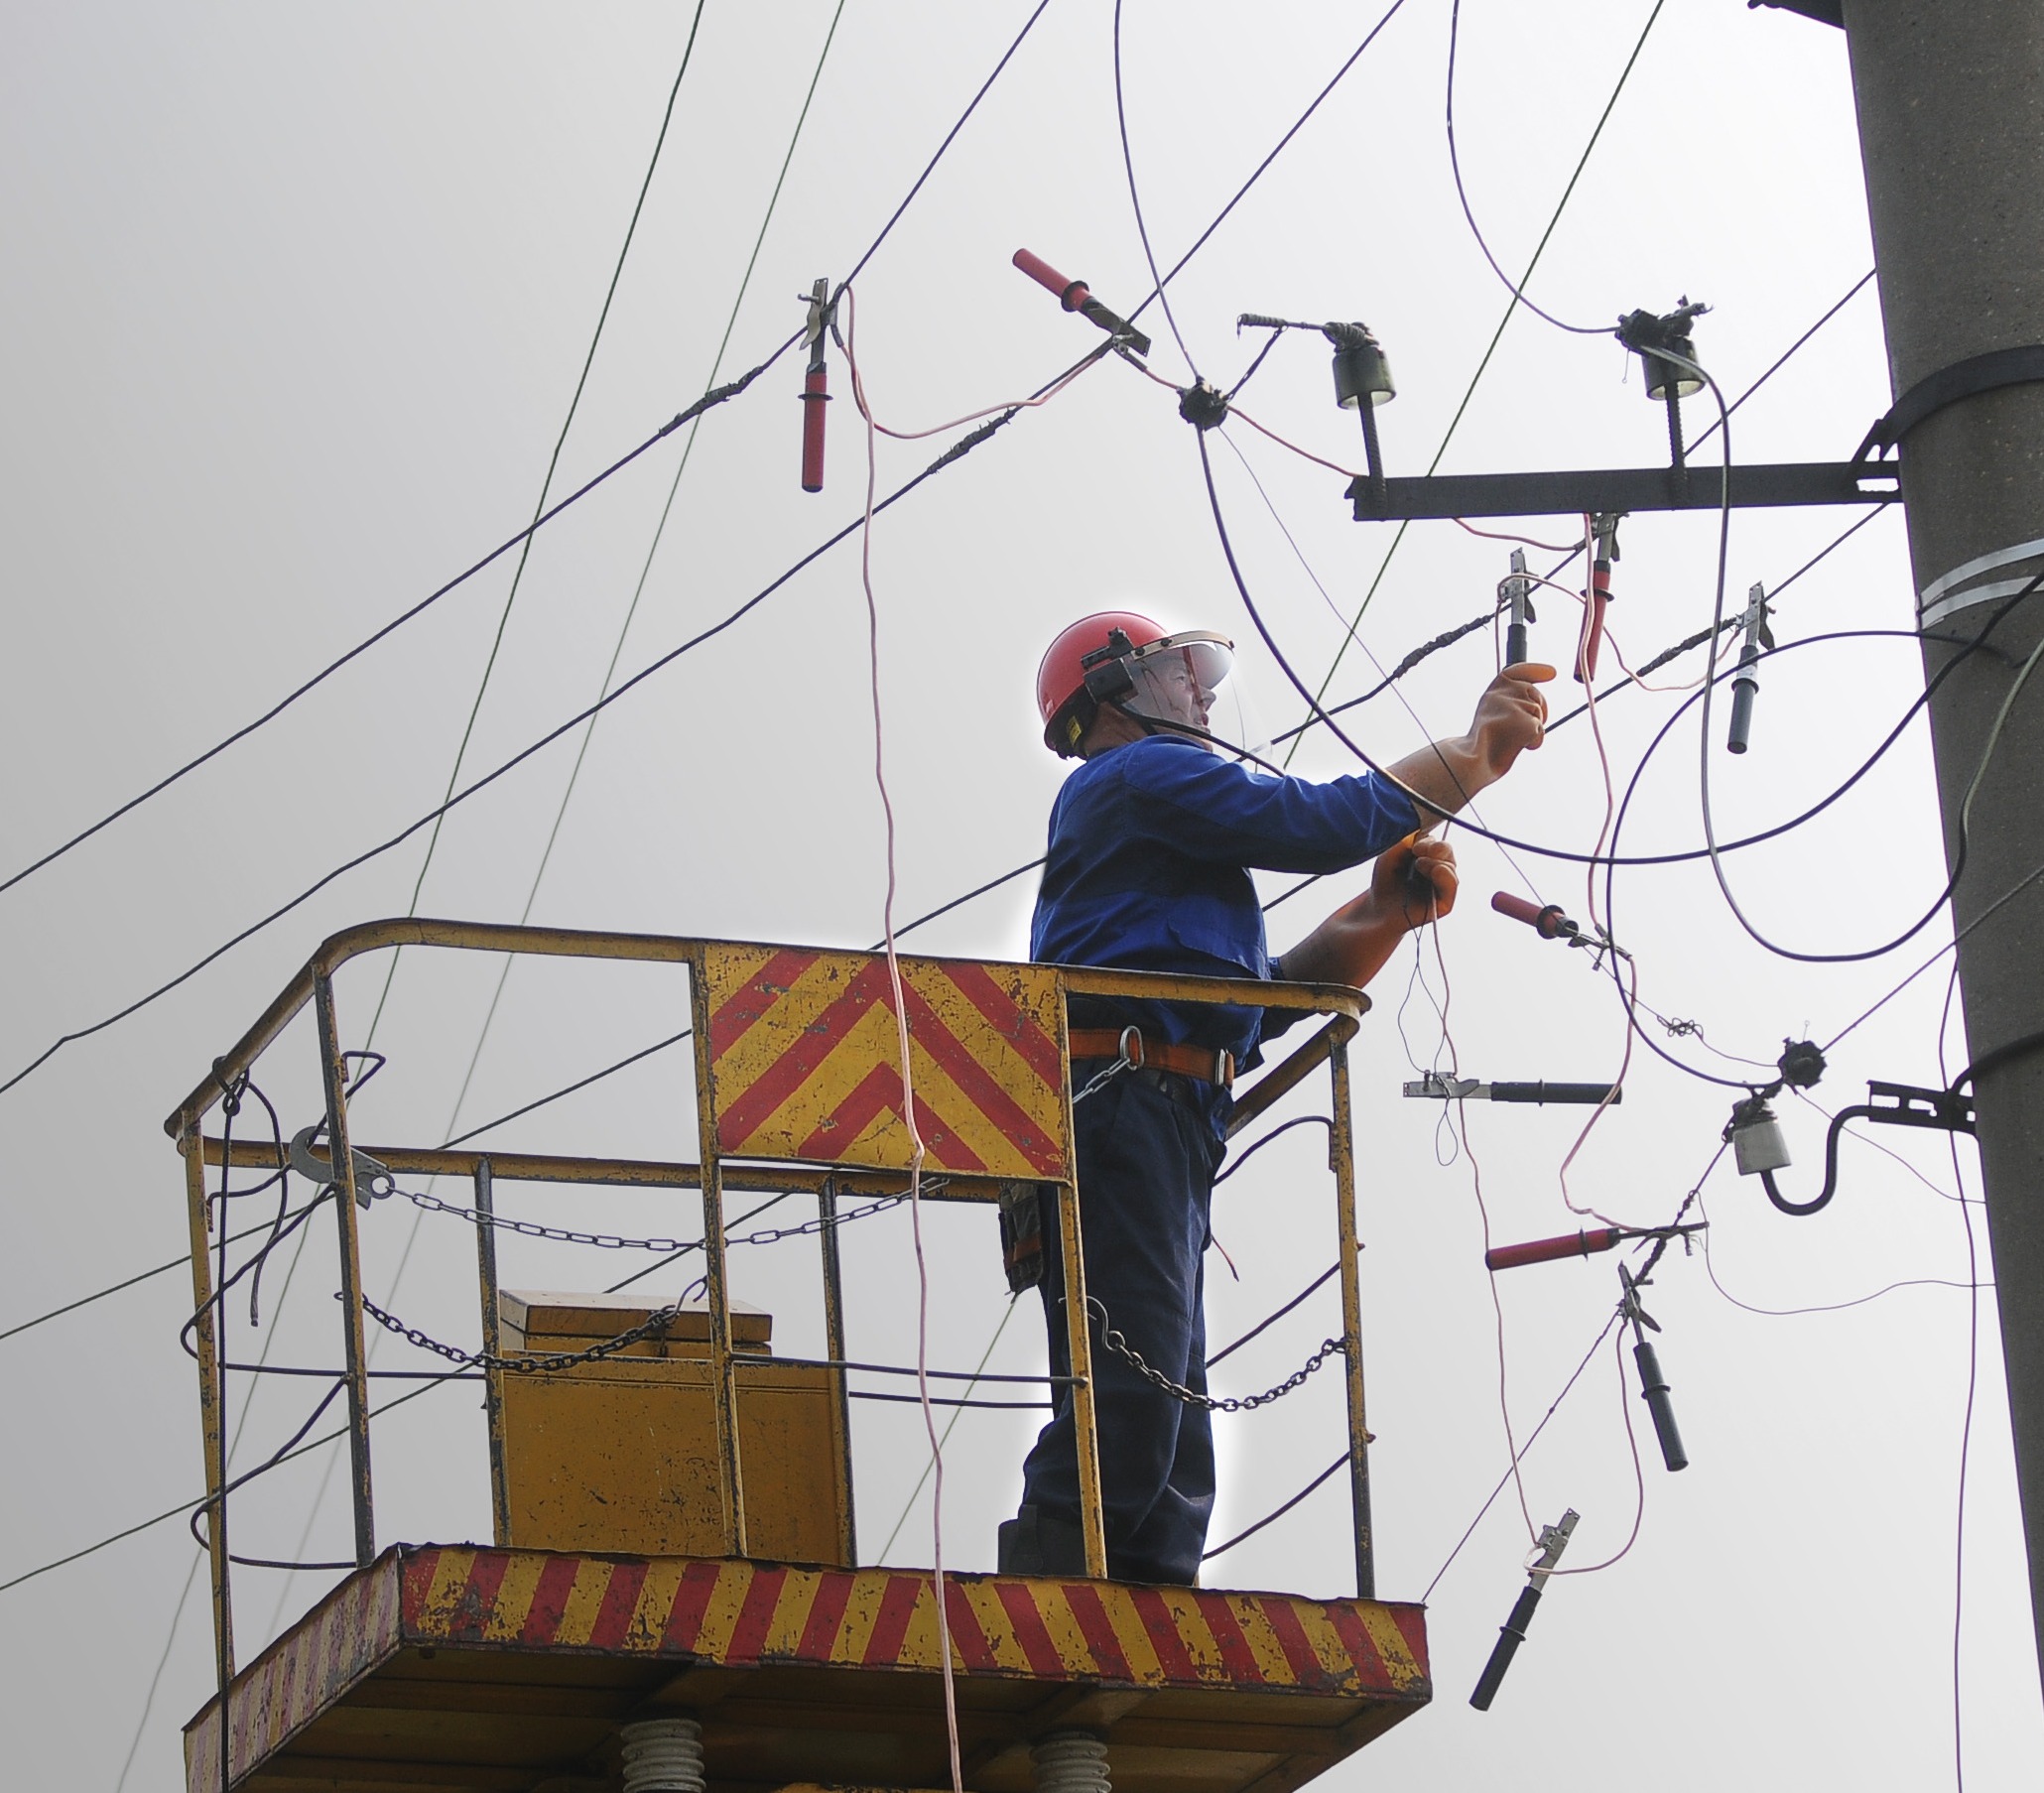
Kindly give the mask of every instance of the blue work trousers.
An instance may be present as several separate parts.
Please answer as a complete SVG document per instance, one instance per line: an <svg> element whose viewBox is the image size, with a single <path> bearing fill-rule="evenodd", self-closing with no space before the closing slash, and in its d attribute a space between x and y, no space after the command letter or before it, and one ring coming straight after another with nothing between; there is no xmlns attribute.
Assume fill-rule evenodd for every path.
<svg viewBox="0 0 2044 1793"><path fill-rule="evenodd" d="M1115 1077L1075 1109L1081 1229L1087 1292L1134 1350L1172 1381L1205 1393L1204 1266L1214 1178L1223 1150L1206 1110L1207 1085L1130 1071ZM1197 1580L1216 1487L1210 1413L1155 1388L1102 1343L1098 1310L1092 1316L1092 1377L1100 1451L1103 1515L1109 1577L1119 1581L1191 1585ZM1066 1528L1079 1525L1077 1447L1071 1392L1067 1388L1024 1465L1024 1503ZM1070 1374L1062 1252L1055 1198L1043 1199L1044 1298L1053 1373Z"/></svg>

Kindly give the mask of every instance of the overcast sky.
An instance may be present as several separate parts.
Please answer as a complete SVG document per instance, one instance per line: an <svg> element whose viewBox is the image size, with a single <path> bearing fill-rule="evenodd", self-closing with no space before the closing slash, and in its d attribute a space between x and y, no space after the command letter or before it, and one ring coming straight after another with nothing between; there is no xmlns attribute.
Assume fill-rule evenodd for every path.
<svg viewBox="0 0 2044 1793"><path fill-rule="evenodd" d="M6 876L211 744L523 526L540 494L681 62L692 6L211 6L22 7L0 67ZM1951 1775L1958 1489L1969 1372L1968 1142L1885 1135L1848 1146L1835 1205L1797 1221L1721 1162L1702 1189L1711 1251L1668 1255L1649 1298L1694 1465L1668 1476L1607 1344L1525 1462L1532 1519L1581 1510L1571 1567L1617 1554L1639 1510L1626 1410L1646 1468L1636 1543L1607 1571L1556 1583L1491 1714L1464 1702L1521 1582L1526 1528L1508 1491L1431 1594L1436 1704L1328 1777L1327 1786L1917 1790ZM506 621L511 559L457 588L252 738L1 897L0 1077L149 991L442 800L502 620L463 768L479 775L736 606L858 514L866 467L840 357L824 495L801 493L794 357L729 404L649 453L538 538ZM1226 575L1189 431L1168 392L1110 361L884 514L871 543L902 921L1035 857L1062 770L1038 741L1031 681L1049 635L1084 610L1126 603L1242 644L1219 727L1267 743L1303 712ZM864 947L880 933L886 876L855 539L603 712L564 810L578 729L449 816L418 899L421 914ZM1499 887L1585 909L1582 868L1459 835L1467 896L1439 942L1388 966L1354 1053L1380 1592L1419 1599L1505 1469L1499 1350L1471 1159L1499 1241L1575 1229L1557 1175L1583 1111L1471 1107L1469 1152L1400 1084L1435 1063L1483 1079L1611 1079L1626 1037L1608 979L1485 907ZM1028 16L1026 7L849 0L741 304L738 293L834 8L710 0L554 488L578 486L707 387L746 369L800 324L799 295L861 255ZM1668 0L1530 286L1568 323L1707 299L1699 354L1738 394L1871 266L1842 34L1733 0ZM1254 353L1237 312L1368 320L1401 388L1379 423L1393 472L1427 467L1509 302L1458 208L1442 126L1446 0L1411 0L1170 289L1197 369L1226 385ZM858 352L881 421L920 430L1032 391L1097 340L1007 264L1025 244L1124 308L1150 289L1116 138L1110 6L1054 0L858 283ZM66 1047L0 1100L9 1178L0 1330L178 1256L187 1241L180 1167L160 1121L329 932L412 903L425 833L347 875L128 1021ZM167 1791L212 1663L193 1544L178 1519L0 1596L12 1779L114 1791ZM202 1485L183 1269L0 1344L7 1402L3 1581L155 1514ZM522 961L490 1013L500 961L409 953L390 979L358 1138L436 1145L684 1027L686 980L652 968ZM1208 446L1242 573L1289 660L1317 686L1382 569L1330 695L1354 697L1418 643L1486 609L1509 549L1440 524L1356 526L1336 475L1236 424ZM1152 244L1174 263L1360 41L1375 8L1133 3L1121 45L1130 143ZM1949 940L1943 921L1871 963L1808 967L1768 954L1734 923L1706 866L1620 872L1613 921L1676 1057L1736 1083L1797 1036L1828 1040ZM1470 203L1503 264L1523 270L1650 11L1651 0L1468 1L1457 121ZM1839 952L1899 933L1943 882L1921 725L1818 823L1725 863L1755 925L1787 947ZM1967 1497L1961 1677L1970 1785L2030 1786L2043 1737L1991 1292L1981 1294ZM1767 666L1750 754L1712 752L1721 838L1792 817L1858 765L1922 688L1916 648L1900 633L1817 645ZM1622 348L1517 315L1453 434L1445 471L1657 463L1666 434ZM1577 1204L1664 1223L1711 1163L1733 1095L1634 1048L1625 1089L1570 1172ZM1332 1260L1332 1190L1303 1128L1220 1192L1210 1334L1233 1338ZM1870 286L1737 413L1740 458L1843 458L1890 397ZM378 1544L488 1536L485 1455L472 1393L442 1389L377 1427ZM1499 1278L1504 1385L1518 1435L1539 1421L1612 1310L1614 1258ZM486 1137L530 1149L693 1158L691 1066L672 1050ZM1610 624L1633 666L1709 623L1717 569L1715 516L1629 522ZM1341 1448L1332 1374L1272 1410L1223 1421L1218 1540L1296 1492ZM476 1339L471 1235L391 1202L365 1217L368 1292L440 1339ZM1901 519L1881 515L1792 587L1774 624L1781 640L1911 627ZM1597 740L1576 721L1480 806L1490 827L1543 846L1589 851L1606 812ZM987 1212L932 1209L932 1360L978 1362L1006 1298ZM1028 1415L968 1414L954 1434L943 1525L952 1563L985 1568L1017 1490ZM330 1224L231 1317L234 1349L300 1365L336 1360ZM1209 1571L1213 1585L1348 1593L1348 1518L1339 1479ZM236 1498L236 1548L278 1558L346 1556L349 1516L326 1449ZM1867 1078L1941 1084L1942 960L1833 1052L1825 1107L1857 1100ZM1479 631L1351 715L1350 731L1379 758L1461 728L1493 661ZM917 1308L905 1214L846 1228L853 1354L906 1361ZM1258 421L1338 464L1361 455L1315 336L1284 339L1243 396ZM859 1534L877 1554L923 1467L912 1409L857 1412ZM1624 850L1700 843L1695 709L1638 781ZM815 1252L801 1242L737 1255L733 1282L796 1350L821 1342ZM1735 518L1727 589L1782 581L1852 519L1815 509ZM690 1201L518 1187L500 1195L517 1216L640 1234L691 1231ZM1034 884L1025 876L910 937L921 951L1021 958ZM1280 1381L1338 1322L1330 1289L1216 1375L1230 1394ZM507 1285L599 1288L645 1258L507 1239ZM333 1579L245 1569L235 1581L244 1661ZM1682 696L1625 691L1598 712L1619 793ZM314 1042L300 1023L257 1072L291 1131L319 1113ZM309 1383L271 1379L249 1405L235 1465L256 1464L304 1423ZM365 960L339 980L345 1044L367 1045L389 961ZM1823 1115L1787 1104L1796 1193L1821 1174ZM1322 883L1271 915L1280 948L1358 885ZM996 1369L1042 1364L1033 1298L994 1346ZM879 449L883 491L925 467L952 433ZM1541 596L1535 651L1566 664L1575 605ZM1294 769L1332 777L1355 762L1318 729ZM929 1562L927 1489L887 1560ZM1156 371L1190 377L1156 307Z"/></svg>

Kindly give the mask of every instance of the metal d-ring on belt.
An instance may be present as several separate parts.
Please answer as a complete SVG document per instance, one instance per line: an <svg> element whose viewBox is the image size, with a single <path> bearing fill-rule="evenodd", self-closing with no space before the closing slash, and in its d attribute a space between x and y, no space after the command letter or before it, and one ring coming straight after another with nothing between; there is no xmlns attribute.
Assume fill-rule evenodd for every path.
<svg viewBox="0 0 2044 1793"><path fill-rule="evenodd" d="M1127 1070L1168 1073L1226 1089L1232 1088L1235 1069L1233 1056L1228 1050L1147 1041L1136 1026L1120 1028L1072 1028L1069 1033L1069 1050L1072 1061L1108 1060Z"/></svg>

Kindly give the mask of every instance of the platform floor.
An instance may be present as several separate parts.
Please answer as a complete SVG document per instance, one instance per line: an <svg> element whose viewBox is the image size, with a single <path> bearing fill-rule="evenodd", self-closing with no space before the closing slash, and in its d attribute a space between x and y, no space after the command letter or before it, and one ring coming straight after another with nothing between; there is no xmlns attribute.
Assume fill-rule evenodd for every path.
<svg viewBox="0 0 2044 1793"><path fill-rule="evenodd" d="M814 1782L892 1788L948 1787L935 1596L928 1572L800 1568L752 1561L631 1557L439 1545L396 1547L345 1580L237 1677L230 1696L233 1786L255 1793L594 1793L617 1782L617 1728L630 1717L688 1716L703 1723L710 1793L757 1793ZM1011 1577L946 1577L965 1785L975 1793L1029 1793L1028 1740L1063 1726L1091 1729L1107 1737L1115 1793L1281 1793L1304 1784L1429 1700L1423 1610L1413 1604ZM186 1727L189 1793L219 1793L216 1701Z"/></svg>

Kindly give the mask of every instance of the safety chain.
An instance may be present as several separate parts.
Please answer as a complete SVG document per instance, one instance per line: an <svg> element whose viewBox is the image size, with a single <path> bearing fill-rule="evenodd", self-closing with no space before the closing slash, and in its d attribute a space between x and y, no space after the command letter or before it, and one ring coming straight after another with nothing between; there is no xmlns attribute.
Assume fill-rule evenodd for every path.
<svg viewBox="0 0 2044 1793"><path fill-rule="evenodd" d="M1345 1350L1342 1340L1328 1338L1306 1363L1283 1382L1259 1394L1239 1397L1213 1397L1177 1383L1149 1364L1111 1324L1102 1303L1088 1295L1086 1305L1100 1323L1102 1345L1136 1370L1146 1381L1181 1403L1214 1412L1247 1412L1275 1402L1300 1387L1334 1355Z"/></svg>
<svg viewBox="0 0 2044 1793"><path fill-rule="evenodd" d="M480 1349L470 1352L438 1341L362 1298L363 1311L389 1331L405 1339L409 1343L459 1365L525 1374L555 1371L605 1358L662 1332L683 1310L680 1302L660 1310L638 1326L583 1350L540 1356L505 1356Z"/></svg>
<svg viewBox="0 0 2044 1793"><path fill-rule="evenodd" d="M458 1204L448 1203L429 1193L398 1189L393 1192L426 1211L450 1215L467 1220L530 1237L615 1249L635 1249L674 1254L701 1249L702 1239L640 1238L556 1227L481 1212ZM763 1228L727 1239L727 1245L765 1244L824 1231L888 1210L907 1201L906 1194L882 1198L827 1218L820 1216L789 1226ZM942 1186L935 1179L925 1181L926 1192Z"/></svg>

